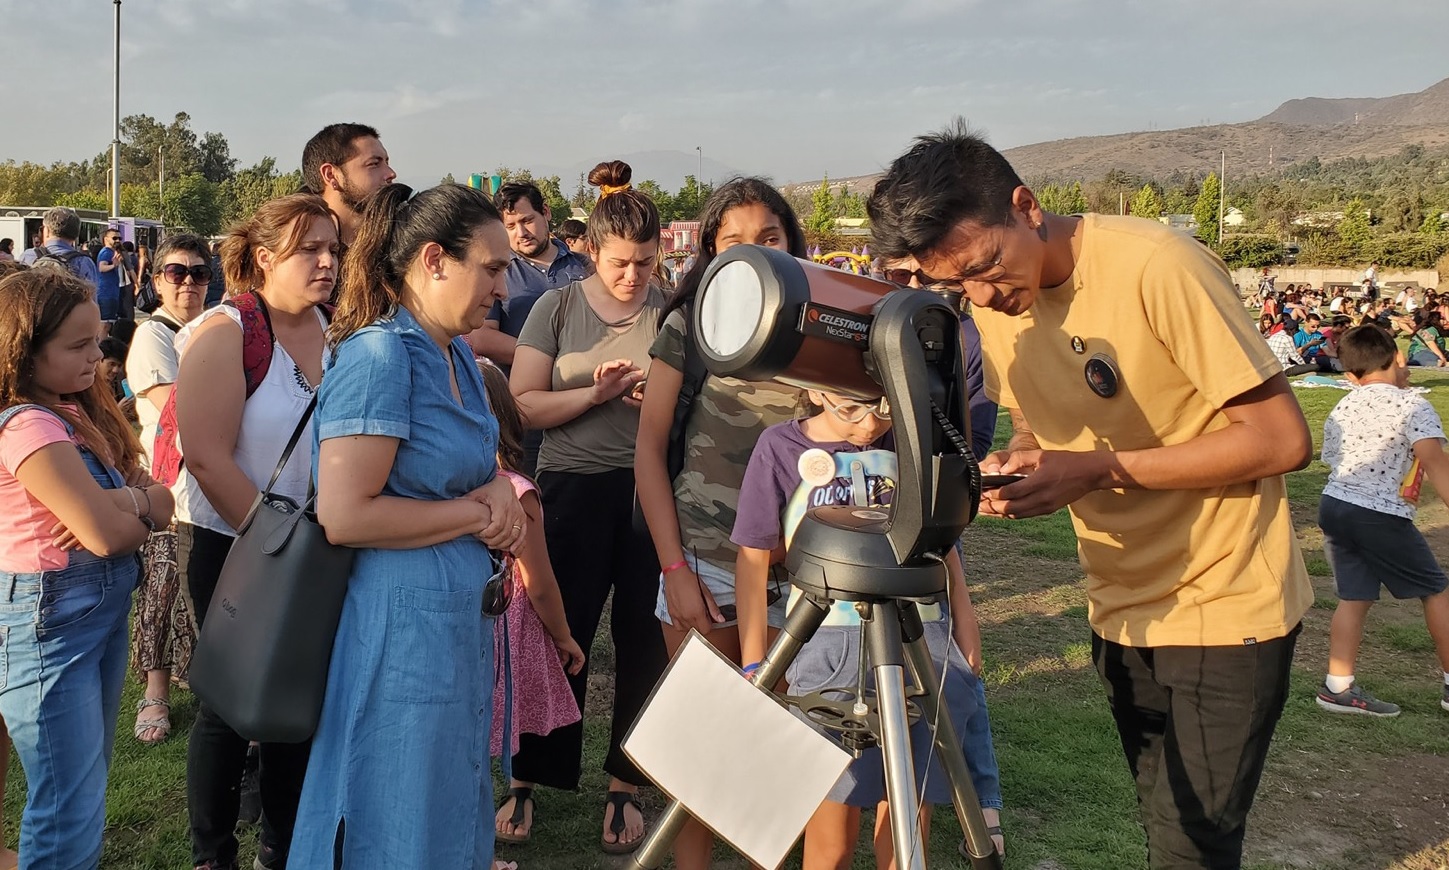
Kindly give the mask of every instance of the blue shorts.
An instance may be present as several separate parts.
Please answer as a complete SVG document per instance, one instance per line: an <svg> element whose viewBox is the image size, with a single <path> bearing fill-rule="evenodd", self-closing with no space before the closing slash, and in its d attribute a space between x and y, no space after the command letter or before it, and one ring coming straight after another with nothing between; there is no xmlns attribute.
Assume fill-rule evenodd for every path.
<svg viewBox="0 0 1449 870"><path fill-rule="evenodd" d="M938 673L945 664L944 698L947 712L964 751L981 807L1002 807L998 769L981 684L950 635L948 619L924 623L926 639ZM832 688L853 686L856 682L860 655L860 627L822 626L788 669L786 678L790 693L797 696ZM873 807L885 797L883 755L878 747L870 749L853 761L828 794L827 800L855 807ZM949 804L953 800L950 787L935 751L925 716L910 729L917 788L931 804ZM868 677L868 685L873 686L873 677Z"/></svg>
<svg viewBox="0 0 1449 870"><path fill-rule="evenodd" d="M685 560L701 582L709 591L717 606L722 608L735 606L736 600L734 572L719 567L710 562L697 560L692 553L685 553ZM781 587L778 599L768 607L767 620L769 626L778 629L785 626L786 606L790 591L788 585L773 572L769 583ZM664 579L661 573L659 580L659 589L656 602L656 618L668 625L673 624L669 614L664 588ZM738 624L738 619L727 619L723 622L714 624L714 628L732 627Z"/></svg>
<svg viewBox="0 0 1449 870"><path fill-rule="evenodd" d="M103 322L114 322L119 318L120 310L120 301L119 297L103 297L98 295L96 300L100 310L101 318Z"/></svg>

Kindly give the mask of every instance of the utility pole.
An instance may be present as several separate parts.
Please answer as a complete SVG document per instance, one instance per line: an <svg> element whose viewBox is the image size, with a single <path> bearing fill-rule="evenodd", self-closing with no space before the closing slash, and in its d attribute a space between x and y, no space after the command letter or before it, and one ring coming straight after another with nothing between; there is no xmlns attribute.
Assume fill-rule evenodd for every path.
<svg viewBox="0 0 1449 870"><path fill-rule="evenodd" d="M699 166L698 173L696 177L696 193L702 204L702 180L703 176L702 167L702 146L696 146L696 150L699 158Z"/></svg>
<svg viewBox="0 0 1449 870"><path fill-rule="evenodd" d="M159 165L158 176L158 220L164 225L164 146L158 146L158 161Z"/></svg>
<svg viewBox="0 0 1449 870"><path fill-rule="evenodd" d="M120 55L121 9L122 0L113 0L115 9L114 38L114 74L113 79L114 95L113 138L111 145L112 180L111 193L111 216L115 218L120 216L120 191L121 187L120 170Z"/></svg>
<svg viewBox="0 0 1449 870"><path fill-rule="evenodd" d="M1219 230L1218 241L1221 246L1224 234L1225 198L1226 189L1225 166L1225 150L1221 154L1220 181L1220 197L1218 213L1218 228Z"/></svg>

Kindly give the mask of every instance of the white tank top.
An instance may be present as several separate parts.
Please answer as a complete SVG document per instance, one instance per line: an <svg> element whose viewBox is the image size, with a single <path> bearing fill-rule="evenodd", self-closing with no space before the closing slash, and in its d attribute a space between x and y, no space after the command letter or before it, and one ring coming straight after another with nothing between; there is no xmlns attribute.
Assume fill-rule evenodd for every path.
<svg viewBox="0 0 1449 870"><path fill-rule="evenodd" d="M249 480L260 489L268 482L285 447L313 396L313 391L293 359L280 343L276 343L267 374L255 393L246 401L234 456L236 463ZM173 487L176 504L175 516L179 521L234 536L237 532L217 513L183 463L178 481ZM309 482L314 439L304 432L272 491L301 503L305 500ZM214 316L228 316L241 327L240 313L230 306L220 304L186 326L176 337L179 358L184 359L186 346L195 329ZM184 433L178 432L178 439L183 457L185 453ZM327 322L319 310L316 316L325 330Z"/></svg>

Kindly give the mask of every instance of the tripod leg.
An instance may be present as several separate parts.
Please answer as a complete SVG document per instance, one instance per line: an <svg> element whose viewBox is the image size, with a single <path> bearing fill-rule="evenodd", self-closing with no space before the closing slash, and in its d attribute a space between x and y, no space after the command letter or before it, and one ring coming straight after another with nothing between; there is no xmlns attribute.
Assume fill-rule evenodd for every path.
<svg viewBox="0 0 1449 870"><path fill-rule="evenodd" d="M805 594L788 614L787 623L752 678L754 684L769 691L785 673L802 648L816 632L828 613L829 603ZM671 801L656 820L651 831L633 854L629 866L630 870L656 870L664 865L670 854L674 842L689 817L688 810L678 801Z"/></svg>
<svg viewBox="0 0 1449 870"><path fill-rule="evenodd" d="M900 870L925 870L924 851L917 815L918 804L907 711L901 629L896 602L888 601L874 604L872 617L866 631L867 650L875 676L878 708L881 727L880 743L884 758L886 787L896 864Z"/></svg>
<svg viewBox="0 0 1449 870"><path fill-rule="evenodd" d="M941 685L916 607L912 604L902 609L901 620L907 660L914 684L924 692L919 699L925 719L932 726L935 748L952 790L955 811L965 836L972 867L976 870L1001 870L1002 860L990 838L960 742L944 700L938 693Z"/></svg>

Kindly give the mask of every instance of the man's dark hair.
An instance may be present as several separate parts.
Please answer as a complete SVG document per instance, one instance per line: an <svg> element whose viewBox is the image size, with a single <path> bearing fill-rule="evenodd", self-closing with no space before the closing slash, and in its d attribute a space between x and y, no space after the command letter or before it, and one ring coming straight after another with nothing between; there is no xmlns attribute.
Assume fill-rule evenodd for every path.
<svg viewBox="0 0 1449 870"><path fill-rule="evenodd" d="M876 184L867 206L872 228L872 243L877 255L893 259L924 254L935 249L956 224L968 219L983 226L1003 226L1011 219L1013 191L1023 183L1008 161L958 118L941 132L918 137L914 146L892 163L887 172Z"/></svg>
<svg viewBox="0 0 1449 870"><path fill-rule="evenodd" d="M1395 361L1398 348L1388 331L1378 324L1364 324L1347 330L1337 339L1338 359L1345 370L1360 378L1368 374L1389 368Z"/></svg>
<svg viewBox="0 0 1449 870"><path fill-rule="evenodd" d="M568 241L579 239L584 237L587 231L587 226L582 220L571 218L562 223L559 230L559 234L560 238L567 242Z"/></svg>
<svg viewBox="0 0 1449 870"><path fill-rule="evenodd" d="M535 212L543 214L545 207L545 201L541 190L534 184L530 182L509 182L501 186L498 192L494 195L493 202L499 212L514 211L516 203L521 199L527 199Z"/></svg>
<svg viewBox="0 0 1449 870"><path fill-rule="evenodd" d="M303 181L306 192L321 194L324 188L319 168L324 164L341 165L356 155L355 141L361 138L380 138L377 130L370 126L358 123L335 123L325 127L311 138L305 145L302 160Z"/></svg>
<svg viewBox="0 0 1449 870"><path fill-rule="evenodd" d="M1305 318L1305 323L1313 323L1317 322L1321 323L1322 319L1321 316L1315 313L1308 313Z"/></svg>

